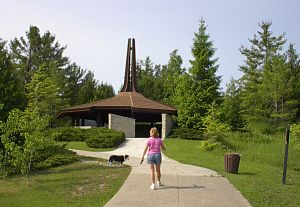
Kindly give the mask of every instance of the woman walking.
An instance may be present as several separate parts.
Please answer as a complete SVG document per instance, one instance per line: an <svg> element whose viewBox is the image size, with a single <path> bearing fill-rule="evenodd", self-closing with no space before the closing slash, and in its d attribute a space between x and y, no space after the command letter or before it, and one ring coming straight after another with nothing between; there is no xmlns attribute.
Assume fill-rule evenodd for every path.
<svg viewBox="0 0 300 207"><path fill-rule="evenodd" d="M160 171L162 159L161 150L161 149L166 150L161 138L159 138L159 134L157 129L158 128L154 127L150 129L150 137L147 139L142 157L141 162L142 163L144 159L144 157L148 150L147 159L147 163L150 164L150 175L152 183L150 187L150 189L155 190L155 173L156 171L157 185L157 186L161 186L161 169Z"/></svg>

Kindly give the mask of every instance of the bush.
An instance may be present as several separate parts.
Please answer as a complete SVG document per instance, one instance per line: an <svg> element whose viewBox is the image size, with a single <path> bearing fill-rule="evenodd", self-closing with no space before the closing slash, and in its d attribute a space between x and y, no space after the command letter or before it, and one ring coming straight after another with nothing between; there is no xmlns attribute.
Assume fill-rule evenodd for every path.
<svg viewBox="0 0 300 207"><path fill-rule="evenodd" d="M65 149L65 145L63 146L53 145L55 146L50 146L42 150L40 150L36 156L34 156L32 164L32 168L36 170L44 169L56 166L58 166L72 163L73 162L79 160L78 157L75 152Z"/></svg>
<svg viewBox="0 0 300 207"><path fill-rule="evenodd" d="M106 129L104 132L104 130L100 131L103 133L94 133L97 131L94 131L91 133L89 138L87 138L86 142L88 147L95 148L109 148L116 147L124 141L125 141L125 134L122 132L117 131L113 130Z"/></svg>
<svg viewBox="0 0 300 207"><path fill-rule="evenodd" d="M215 142L214 140L210 139L208 140L200 141L200 143L199 148L204 151L210 151L214 149L215 147L220 146L223 144L220 142Z"/></svg>
<svg viewBox="0 0 300 207"><path fill-rule="evenodd" d="M111 148L116 147L120 144L125 140L125 134L122 132L111 129L103 128L95 128L85 129L69 127L61 127L63 128L58 128L50 129L46 132L54 139L52 140L61 141L85 141L89 147L96 148Z"/></svg>
<svg viewBox="0 0 300 207"><path fill-rule="evenodd" d="M170 136L169 134L169 138L176 138L192 140L202 140L204 138L203 134L204 133L200 130L193 129L183 128L172 129Z"/></svg>
<svg viewBox="0 0 300 207"><path fill-rule="evenodd" d="M85 141L86 139L86 133L88 129L84 129L69 127L62 127L58 128L48 129L46 133L54 139L52 140L61 141Z"/></svg>

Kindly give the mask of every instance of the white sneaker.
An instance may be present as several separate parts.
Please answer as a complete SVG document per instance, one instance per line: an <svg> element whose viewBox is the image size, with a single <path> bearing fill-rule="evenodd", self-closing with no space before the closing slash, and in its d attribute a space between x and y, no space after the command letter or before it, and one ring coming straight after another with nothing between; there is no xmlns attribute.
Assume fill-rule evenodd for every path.
<svg viewBox="0 0 300 207"><path fill-rule="evenodd" d="M162 181L157 181L157 186L162 186L164 185L160 182Z"/></svg>
<svg viewBox="0 0 300 207"><path fill-rule="evenodd" d="M155 187L154 182L150 187L151 190L155 190Z"/></svg>

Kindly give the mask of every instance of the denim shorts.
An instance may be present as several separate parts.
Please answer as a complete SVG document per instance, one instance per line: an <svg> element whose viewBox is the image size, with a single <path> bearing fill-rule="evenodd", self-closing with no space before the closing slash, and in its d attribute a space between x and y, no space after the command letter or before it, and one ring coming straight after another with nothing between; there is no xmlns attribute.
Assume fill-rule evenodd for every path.
<svg viewBox="0 0 300 207"><path fill-rule="evenodd" d="M162 158L161 153L157 153L155 154L148 154L147 157L147 163L150 164L161 164L162 160Z"/></svg>

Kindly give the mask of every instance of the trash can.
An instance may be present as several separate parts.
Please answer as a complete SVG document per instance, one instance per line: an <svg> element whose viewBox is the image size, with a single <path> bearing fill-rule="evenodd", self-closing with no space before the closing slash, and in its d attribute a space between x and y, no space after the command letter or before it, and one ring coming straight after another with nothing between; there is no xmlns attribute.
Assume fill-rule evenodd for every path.
<svg viewBox="0 0 300 207"><path fill-rule="evenodd" d="M225 172L234 173L234 174L238 173L239 164L240 160L240 154L238 153L226 153L224 156L224 162Z"/></svg>

